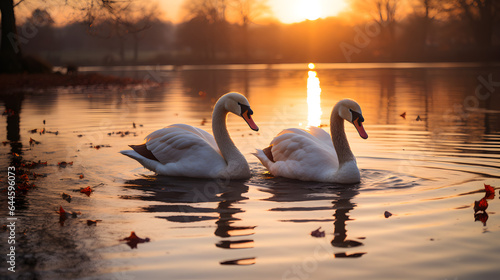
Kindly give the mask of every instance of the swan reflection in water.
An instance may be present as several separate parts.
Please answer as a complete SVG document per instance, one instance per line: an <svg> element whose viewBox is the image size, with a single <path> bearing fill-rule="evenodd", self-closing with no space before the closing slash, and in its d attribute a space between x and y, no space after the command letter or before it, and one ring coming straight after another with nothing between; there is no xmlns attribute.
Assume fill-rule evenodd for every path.
<svg viewBox="0 0 500 280"><path fill-rule="evenodd" d="M334 237L331 243L333 247L342 248L348 248L361 246L364 244L359 241L347 239L346 221L350 220L347 212L355 208L356 204L352 203L351 199L359 193L356 187L348 187L339 191L338 192L338 198L332 201L335 210L334 217L335 217L334 226ZM362 252L349 254L343 253L336 253L334 254L336 258L351 258L360 257L366 253Z"/></svg>
<svg viewBox="0 0 500 280"><path fill-rule="evenodd" d="M238 202L248 199L243 194L248 192L248 186L242 180L225 180L221 179L205 180L189 178L157 176L145 176L139 179L130 180L125 183L126 188L144 191L144 195L137 196L131 198L155 202L161 202L161 205L152 205L142 209L147 212L161 213L164 215L157 217L175 223L192 223L211 220L215 220L216 228L214 234L222 239L214 245L223 249L249 249L254 247L254 240L248 237L253 235L256 226L250 225L235 225L242 220L234 215L245 212L242 208L234 207ZM221 260L220 265L250 265L256 262L256 257L250 256L249 257L230 260ZM217 208L202 207L198 204L218 201Z"/></svg>
<svg viewBox="0 0 500 280"><path fill-rule="evenodd" d="M351 201L359 192L359 185L326 185L322 183L306 182L300 182L283 178L274 178L275 182L272 187L261 189L273 195L266 200L278 202L289 202L318 201L331 200L332 196L336 197L332 201L332 207L283 207L270 209L270 211L298 211L303 212L305 211L334 210L333 219L302 219L286 220L282 222L309 223L333 221L334 236L330 244L335 248L352 248L361 246L364 244L358 240L347 239L347 231L346 224L350 219L348 213L356 207L356 204ZM353 258L360 257L367 252L357 252L351 253L344 250L337 252L334 249L334 258Z"/></svg>

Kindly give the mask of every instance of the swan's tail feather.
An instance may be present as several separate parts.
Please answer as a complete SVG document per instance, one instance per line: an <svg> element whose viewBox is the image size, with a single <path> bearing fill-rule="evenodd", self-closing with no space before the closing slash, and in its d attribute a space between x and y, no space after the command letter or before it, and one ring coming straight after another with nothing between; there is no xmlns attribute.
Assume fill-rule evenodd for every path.
<svg viewBox="0 0 500 280"><path fill-rule="evenodd" d="M152 171L157 172L156 168L159 163L160 162L149 159L143 156L134 150L121 150L120 153L129 157L136 160L137 161L146 168Z"/></svg>
<svg viewBox="0 0 500 280"><path fill-rule="evenodd" d="M271 162L275 162L274 158L272 154L272 151L271 150L273 145L271 145L267 147L262 150L263 152L266 156Z"/></svg>
<svg viewBox="0 0 500 280"><path fill-rule="evenodd" d="M255 153L251 153L256 156L266 168L270 171L271 165L275 162L269 159L269 158L263 150L257 149Z"/></svg>
<svg viewBox="0 0 500 280"><path fill-rule="evenodd" d="M129 145L133 150L139 154L144 157L152 160L159 161L149 149L148 150L146 144L142 144L140 145Z"/></svg>

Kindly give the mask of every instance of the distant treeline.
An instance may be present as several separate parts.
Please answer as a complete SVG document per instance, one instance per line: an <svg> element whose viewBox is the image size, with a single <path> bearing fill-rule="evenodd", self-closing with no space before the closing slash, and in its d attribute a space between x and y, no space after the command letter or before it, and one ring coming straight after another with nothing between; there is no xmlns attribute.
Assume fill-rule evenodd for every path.
<svg viewBox="0 0 500 280"><path fill-rule="evenodd" d="M208 22L205 18L197 17L179 24L175 24L155 19L148 23L147 28L138 29L134 32L127 31L121 34L108 32L108 24L102 22L89 28L88 23L78 22L57 28L48 20L36 25L29 21L18 27L19 41L24 53L37 55L55 65L120 65L143 64L193 64L216 63L276 63L299 62L388 62L409 61L413 62L428 61L500 61L500 24L498 20L486 28L491 28L491 37L489 41L481 41L477 36L477 32L466 18L453 16L438 20L412 14L396 22L389 22L370 20L354 24L345 19L334 17L291 24L272 23L243 25L226 21Z"/></svg>

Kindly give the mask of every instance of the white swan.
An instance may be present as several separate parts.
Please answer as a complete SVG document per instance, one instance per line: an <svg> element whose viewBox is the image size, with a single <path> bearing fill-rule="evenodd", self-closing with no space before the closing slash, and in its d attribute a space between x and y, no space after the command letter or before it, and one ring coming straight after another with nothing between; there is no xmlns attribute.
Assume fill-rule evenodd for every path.
<svg viewBox="0 0 500 280"><path fill-rule="evenodd" d="M258 150L255 154L272 175L307 181L313 181L350 184L360 182L360 173L354 156L351 150L344 131L344 119L353 124L362 138L369 138L362 125L363 118L360 106L352 99L343 99L336 104L332 111L330 121L331 137L324 130L317 127L309 127L309 131L295 128L286 129L279 133L272 141L269 147L262 150Z"/></svg>
<svg viewBox="0 0 500 280"><path fill-rule="evenodd" d="M153 132L146 137L146 142L141 145L129 145L134 150L125 150L120 152L134 159L145 167L161 175L206 178L246 179L250 177L250 171L246 159L236 147L229 135L226 126L226 115L230 112L242 117L253 131L259 131L251 116L253 112L250 108L248 100L242 95L233 91L222 96L215 105L212 115L212 128L214 136L203 130L184 124L175 124Z"/></svg>

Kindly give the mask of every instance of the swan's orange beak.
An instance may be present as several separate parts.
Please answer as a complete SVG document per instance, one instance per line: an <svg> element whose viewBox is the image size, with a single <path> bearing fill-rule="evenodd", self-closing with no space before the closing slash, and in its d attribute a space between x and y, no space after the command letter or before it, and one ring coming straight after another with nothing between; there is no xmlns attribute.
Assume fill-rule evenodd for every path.
<svg viewBox="0 0 500 280"><path fill-rule="evenodd" d="M252 130L257 131L259 130L258 126L255 123L251 117L251 114L249 114L249 110L245 111L242 114L243 119L244 119Z"/></svg>
<svg viewBox="0 0 500 280"><path fill-rule="evenodd" d="M356 118L353 122L353 123L359 134L363 139L367 139L368 137L368 136L362 124L362 121L360 121L360 118Z"/></svg>

